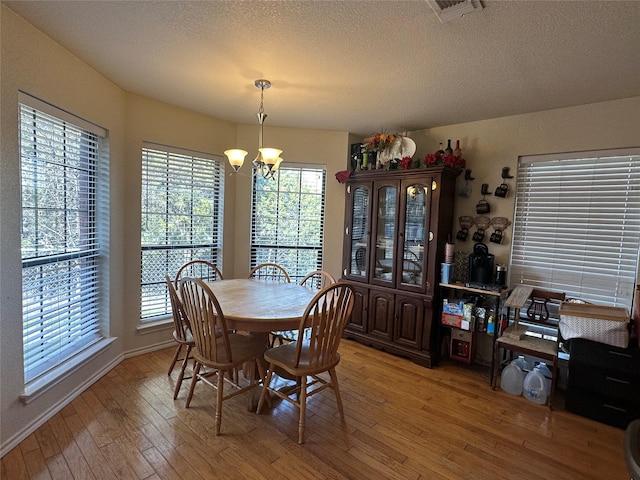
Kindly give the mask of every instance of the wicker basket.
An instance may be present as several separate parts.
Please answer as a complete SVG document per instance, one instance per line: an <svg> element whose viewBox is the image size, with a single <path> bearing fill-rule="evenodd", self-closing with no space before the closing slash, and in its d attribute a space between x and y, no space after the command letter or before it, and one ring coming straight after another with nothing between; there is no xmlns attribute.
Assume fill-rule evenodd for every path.
<svg viewBox="0 0 640 480"><path fill-rule="evenodd" d="M626 348L629 344L629 324L630 316L627 308L587 304L562 302L559 310L560 316L559 329L562 336L565 340L576 338L582 338L619 347Z"/></svg>

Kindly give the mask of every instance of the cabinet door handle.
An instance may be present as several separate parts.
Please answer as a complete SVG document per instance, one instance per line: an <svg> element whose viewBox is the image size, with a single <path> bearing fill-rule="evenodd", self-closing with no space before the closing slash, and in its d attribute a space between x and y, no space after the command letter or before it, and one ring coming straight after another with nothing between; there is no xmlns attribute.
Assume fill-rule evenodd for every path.
<svg viewBox="0 0 640 480"><path fill-rule="evenodd" d="M622 352L613 351L609 351L608 353L614 355L622 356L623 357L628 358L632 358L632 355Z"/></svg>
<svg viewBox="0 0 640 480"><path fill-rule="evenodd" d="M632 382L624 380L615 378L613 377L606 376L605 379L608 381L614 382L626 385L628 385Z"/></svg>
<svg viewBox="0 0 640 480"><path fill-rule="evenodd" d="M627 410L623 408L607 404L603 404L603 407L607 408L621 412L627 412Z"/></svg>

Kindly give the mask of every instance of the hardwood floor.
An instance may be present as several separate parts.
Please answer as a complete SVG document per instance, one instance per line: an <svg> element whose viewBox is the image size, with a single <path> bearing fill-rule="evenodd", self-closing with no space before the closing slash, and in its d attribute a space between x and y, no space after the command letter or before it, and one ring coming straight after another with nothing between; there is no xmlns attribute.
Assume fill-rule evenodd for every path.
<svg viewBox="0 0 640 480"><path fill-rule="evenodd" d="M242 395L224 403L221 436L214 436L214 390L198 384L190 410L183 407L190 381L185 381L177 401L171 400L177 371L170 378L165 374L174 349L166 349L125 360L1 459L0 478L9 480L28 479L325 479L431 479L604 480L628 479L622 451L623 431L570 413L558 406L555 411L490 388L487 369L450 362L429 370L408 361L346 340L341 345L342 363L337 367L347 422L341 422L331 390L315 396L308 403L305 445L297 445L297 410L285 403L275 403L272 411L258 415L247 411L247 397Z"/></svg>

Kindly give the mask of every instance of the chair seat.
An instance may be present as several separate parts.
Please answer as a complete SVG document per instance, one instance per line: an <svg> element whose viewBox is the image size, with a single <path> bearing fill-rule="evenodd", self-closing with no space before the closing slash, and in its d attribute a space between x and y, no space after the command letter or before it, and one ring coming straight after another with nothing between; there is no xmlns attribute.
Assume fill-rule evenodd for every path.
<svg viewBox="0 0 640 480"><path fill-rule="evenodd" d="M218 337L216 341L218 345L218 358L214 361L203 356L196 347L193 355L197 362L203 365L223 370L228 369L262 355L266 347L264 336L256 335L228 334L232 355L232 359L227 358L223 337Z"/></svg>
<svg viewBox="0 0 640 480"><path fill-rule="evenodd" d="M545 355L547 358L552 359L558 356L558 346L556 340L549 340L537 337L526 335L521 340L503 336L499 337L496 341L502 348L506 348L512 350L526 350L541 355Z"/></svg>
<svg viewBox="0 0 640 480"><path fill-rule="evenodd" d="M185 335L186 339L181 339L179 335L175 329L173 332L173 337L176 342L183 344L189 344L193 345L194 341L193 336L190 330L186 330Z"/></svg>
<svg viewBox="0 0 640 480"><path fill-rule="evenodd" d="M176 330L173 331L173 336L176 342L187 345L194 345L195 343L191 330L187 329L185 332L185 339L181 339L178 334ZM216 337L222 337L222 329L216 325L215 329L215 333Z"/></svg>
<svg viewBox="0 0 640 480"><path fill-rule="evenodd" d="M272 335L284 341L289 342L294 342L298 340L299 330L289 330L287 331L283 331L271 332ZM307 340L309 336L309 329L305 329L303 336ZM280 342L280 344L284 344L284 342Z"/></svg>
<svg viewBox="0 0 640 480"><path fill-rule="evenodd" d="M310 365L308 356L309 346L308 342L304 342L302 346L302 352L299 364L296 368L294 365L295 354L297 346L297 342L293 342L288 344L267 350L264 355L265 360L273 365L281 368L296 377L309 376L336 366L340 360L340 354L336 352L334 358L331 362L324 362L321 366L314 365Z"/></svg>

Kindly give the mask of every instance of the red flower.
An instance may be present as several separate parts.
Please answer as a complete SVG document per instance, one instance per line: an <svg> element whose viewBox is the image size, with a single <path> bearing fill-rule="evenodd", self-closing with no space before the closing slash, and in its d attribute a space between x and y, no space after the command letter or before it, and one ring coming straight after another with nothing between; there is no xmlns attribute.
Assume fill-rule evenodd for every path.
<svg viewBox="0 0 640 480"><path fill-rule="evenodd" d="M447 154L443 155L440 151L434 153L430 153L426 155L423 164L428 167L442 165L448 166L460 172L466 167L466 162L463 158L451 154Z"/></svg>
<svg viewBox="0 0 640 480"><path fill-rule="evenodd" d="M425 156L424 163L427 167L438 165L438 161L440 158L440 154L441 153L438 152L434 153L430 153Z"/></svg>
<svg viewBox="0 0 640 480"><path fill-rule="evenodd" d="M408 156L404 156L400 161L403 170L409 169L411 168L412 160L412 158Z"/></svg>

